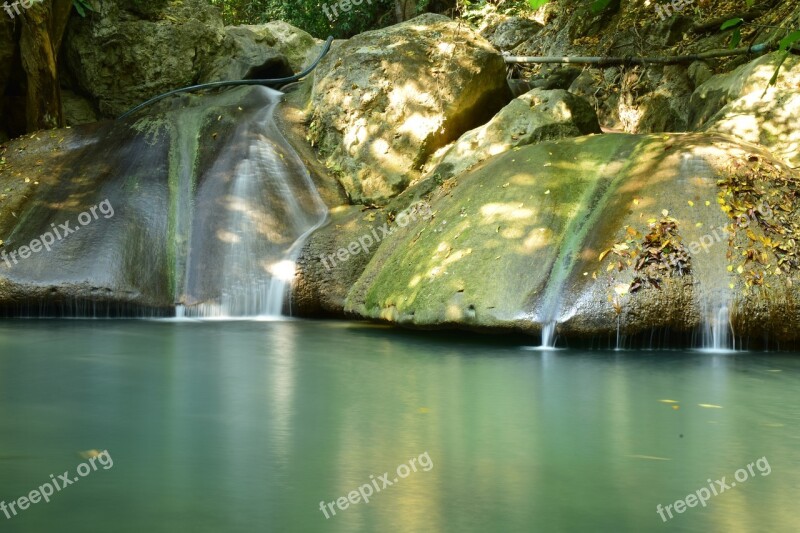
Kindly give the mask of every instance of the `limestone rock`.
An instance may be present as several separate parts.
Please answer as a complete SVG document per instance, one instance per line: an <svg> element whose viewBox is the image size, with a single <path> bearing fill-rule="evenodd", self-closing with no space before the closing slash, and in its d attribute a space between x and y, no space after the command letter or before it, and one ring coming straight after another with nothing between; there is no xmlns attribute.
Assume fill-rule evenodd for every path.
<svg viewBox="0 0 800 533"><path fill-rule="evenodd" d="M201 74L199 82L204 83L228 80L255 79L272 79L292 76L293 72L286 57L268 44L268 39L260 32L258 27L250 26L235 26L225 28L225 40L215 58L208 61L208 65Z"/></svg>
<svg viewBox="0 0 800 533"><path fill-rule="evenodd" d="M761 57L726 74L714 76L696 90L692 96L692 119L694 124L705 131L727 133L746 141L763 145L794 167L800 167L800 96L796 93L800 81L800 58L790 55L784 63L774 86L768 85L779 60L779 53Z"/></svg>
<svg viewBox="0 0 800 533"><path fill-rule="evenodd" d="M97 114L88 99L78 95L71 91L66 89L62 89L62 105L65 121L67 126L76 126L96 122L98 119Z"/></svg>
<svg viewBox="0 0 800 533"><path fill-rule="evenodd" d="M489 158L517 147L565 137L572 137L601 132L594 110L586 101L564 90L550 91L535 89L515 99L502 109L490 122L463 135L442 154L431 174L442 180L460 175L476 165Z"/></svg>
<svg viewBox="0 0 800 533"><path fill-rule="evenodd" d="M136 2L120 3L109 0L99 0L93 4L97 12L88 17L71 19L64 44L67 64L80 92L91 96L93 102L104 116L117 116L133 106L160 93L195 83L206 61L215 56L226 37L218 10L203 0L188 0L161 5L157 1L142 14L127 4L140 5Z"/></svg>
<svg viewBox="0 0 800 533"><path fill-rule="evenodd" d="M487 41L467 28L441 15L427 14L394 26L358 35L335 49L324 59L316 70L311 102L314 110L310 127L310 136L354 203L380 203L398 194L419 174L423 165L436 150L457 138L464 132L485 122L510 99L503 59Z"/></svg>
<svg viewBox="0 0 800 533"><path fill-rule="evenodd" d="M537 22L526 18L518 17L508 17L497 23L491 25L482 31L481 35L488 39L491 44L501 51L510 51L533 36L541 30L543 26Z"/></svg>
<svg viewBox="0 0 800 533"><path fill-rule="evenodd" d="M727 301L735 333L756 342L795 340L800 322L795 310L800 300L798 285L786 282L786 273L775 272L776 252L766 249L758 264L771 264L769 271L753 264L742 270L730 269L728 238L720 238L722 226L730 228L733 218L716 200L721 191L718 181L729 175L732 160L754 168L771 168L798 187L800 177L784 167L766 151L727 136L707 134L653 135L610 134L566 139L529 146L498 156L455 181L446 182L429 196L434 218L396 232L379 248L346 298L345 311L350 315L421 328L457 328L490 331L523 331L536 335L548 320L558 321L558 332L571 339L624 335L634 336L669 330L671 336L689 335L705 324L711 307ZM625 255L649 242L646 237L664 220L676 225L673 247L686 247L690 267L664 276L655 284L636 289L636 256ZM751 224L747 232L740 228L731 238L733 247L753 247L749 232L760 242L767 233L762 224Z"/></svg>

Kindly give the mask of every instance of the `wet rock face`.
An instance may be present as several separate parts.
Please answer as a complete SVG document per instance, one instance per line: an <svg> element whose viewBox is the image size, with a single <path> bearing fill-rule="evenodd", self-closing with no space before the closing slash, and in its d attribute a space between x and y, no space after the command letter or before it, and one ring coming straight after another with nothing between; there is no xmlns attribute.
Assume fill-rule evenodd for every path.
<svg viewBox="0 0 800 533"><path fill-rule="evenodd" d="M226 283L238 287L255 278L269 280L266 276L301 234L323 215L315 195L310 194L308 175L270 119L280 93L261 87L236 88L211 96L185 98L170 112L28 135L10 143L0 170L0 271L0 314L39 316L54 315L125 315L174 314L175 304L216 304Z"/></svg>
<svg viewBox="0 0 800 533"><path fill-rule="evenodd" d="M724 136L700 134L643 136L615 134L563 140L525 147L494 158L473 171L445 183L429 196L434 218L398 230L379 247L346 298L345 313L412 326L526 331L537 335L549 315L555 317L560 335L579 338L620 334L633 336L657 330L688 336L702 328L720 305L726 304L736 335L754 339L796 340L799 321L794 311L800 300L796 282L799 272L778 248L769 249L782 235L767 222L750 214L751 225L742 224L742 216L750 212L736 185L735 175L761 176L770 167L769 179L784 184L788 195L800 178L765 151Z"/></svg>
<svg viewBox="0 0 800 533"><path fill-rule="evenodd" d="M485 122L511 98L506 81L504 61L488 42L467 28L443 16L428 14L385 29L361 34L335 48L316 69L311 101L314 111L310 128L311 137L354 203L381 203L401 192L419 173L423 165L434 152L468 130Z"/></svg>

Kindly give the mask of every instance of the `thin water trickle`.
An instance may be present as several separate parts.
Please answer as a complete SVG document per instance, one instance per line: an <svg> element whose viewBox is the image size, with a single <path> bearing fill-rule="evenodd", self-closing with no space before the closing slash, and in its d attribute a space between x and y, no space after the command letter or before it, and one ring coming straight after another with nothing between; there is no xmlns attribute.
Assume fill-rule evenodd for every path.
<svg viewBox="0 0 800 533"><path fill-rule="evenodd" d="M717 353L731 352L736 350L734 331L730 317L730 313L727 300L723 302L718 302L709 309L704 327L702 343L702 350Z"/></svg>
<svg viewBox="0 0 800 533"><path fill-rule="evenodd" d="M544 324L542 328L542 337L541 348L555 348L556 326L556 322L549 322Z"/></svg>

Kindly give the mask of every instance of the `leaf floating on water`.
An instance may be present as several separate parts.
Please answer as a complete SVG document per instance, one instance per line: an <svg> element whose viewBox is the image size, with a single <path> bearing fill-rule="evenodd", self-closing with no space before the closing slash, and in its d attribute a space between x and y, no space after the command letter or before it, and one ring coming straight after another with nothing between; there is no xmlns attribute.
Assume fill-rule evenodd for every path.
<svg viewBox="0 0 800 533"><path fill-rule="evenodd" d="M722 406L713 404L698 404L698 406L705 408L712 408L719 409L723 408Z"/></svg>
<svg viewBox="0 0 800 533"><path fill-rule="evenodd" d="M101 455L102 452L99 451L95 449L84 451L79 452L79 456L83 458L84 459L88 459L95 458Z"/></svg>
<svg viewBox="0 0 800 533"><path fill-rule="evenodd" d="M689 199L688 204L691 208L692 207L694 206L694 202L690 200Z"/></svg>
<svg viewBox="0 0 800 533"><path fill-rule="evenodd" d="M660 457L656 456L640 455L626 455L626 457L634 458L639 459L654 460L669 461L672 459L670 458Z"/></svg>
<svg viewBox="0 0 800 533"><path fill-rule="evenodd" d="M728 265L727 267L727 271L730 272L734 271L733 270L733 265Z"/></svg>
<svg viewBox="0 0 800 533"><path fill-rule="evenodd" d="M601 252L599 256L598 261L602 261L611 251L611 249L607 249L602 252Z"/></svg>
<svg viewBox="0 0 800 533"><path fill-rule="evenodd" d="M678 401L669 399L660 399L659 402L664 403L670 404L679 403Z"/></svg>
<svg viewBox="0 0 800 533"><path fill-rule="evenodd" d="M711 202L709 201L705 201L705 205L708 206L710 206Z"/></svg>
<svg viewBox="0 0 800 533"><path fill-rule="evenodd" d="M662 216L666 217L669 216L669 211L666 209L661 210Z"/></svg>

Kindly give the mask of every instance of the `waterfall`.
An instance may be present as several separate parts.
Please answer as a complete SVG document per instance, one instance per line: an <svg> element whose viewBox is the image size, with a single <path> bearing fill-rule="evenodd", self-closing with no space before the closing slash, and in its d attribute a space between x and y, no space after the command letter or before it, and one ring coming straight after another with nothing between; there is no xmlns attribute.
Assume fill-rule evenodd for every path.
<svg viewBox="0 0 800 533"><path fill-rule="evenodd" d="M295 263L308 236L326 221L327 209L302 161L274 123L274 112L282 94L262 87L264 106L248 116L244 115L205 175L199 177L184 281L181 313L188 317L213 318L248 317L280 317L295 273Z"/></svg>
<svg viewBox="0 0 800 533"><path fill-rule="evenodd" d="M704 304L704 322L702 338L702 350L716 353L726 352L735 350L735 340L733 328L730 316L730 311L731 301L729 294L724 297L712 298Z"/></svg>
<svg viewBox="0 0 800 533"><path fill-rule="evenodd" d="M556 325L557 325L555 321L551 321L542 325L542 335L541 348L555 348L556 330Z"/></svg>

